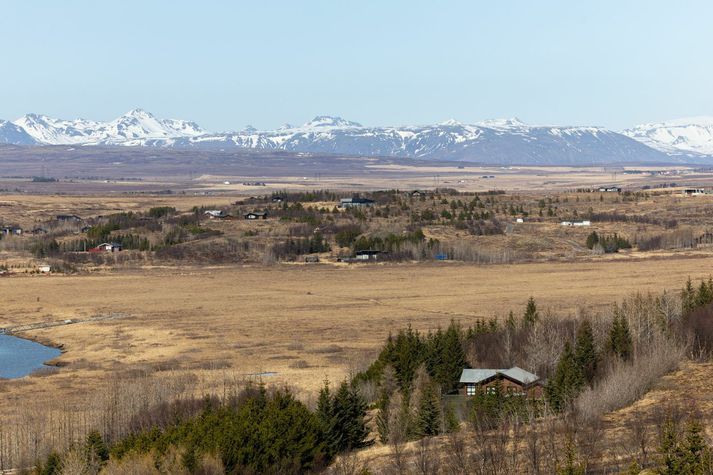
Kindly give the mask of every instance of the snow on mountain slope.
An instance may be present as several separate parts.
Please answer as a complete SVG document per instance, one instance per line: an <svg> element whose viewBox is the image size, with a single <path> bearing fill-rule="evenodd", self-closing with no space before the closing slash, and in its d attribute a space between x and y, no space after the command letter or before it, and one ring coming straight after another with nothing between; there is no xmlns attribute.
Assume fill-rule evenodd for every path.
<svg viewBox="0 0 713 475"><path fill-rule="evenodd" d="M299 127L285 127L271 131L244 130L240 132L163 140L155 140L144 144L155 146L213 148L239 147L282 150L294 152L328 153L369 156L384 156L506 164L571 164L625 162L663 162L671 160L669 156L622 135L602 128L592 127L568 127L530 126L516 119L491 120L470 125L451 120L435 125L395 127L367 127L336 117L320 116Z"/></svg>
<svg viewBox="0 0 713 475"><path fill-rule="evenodd" d="M23 145L32 145L36 143L33 137L28 134L24 129L11 122L3 120L0 120L0 144Z"/></svg>
<svg viewBox="0 0 713 475"><path fill-rule="evenodd" d="M173 119L160 119L141 109L135 109L110 122L56 119L31 113L11 123L4 123L5 136L0 135L0 142L27 144L46 144L117 145L163 147L184 147L219 150L243 148L365 156L382 156L438 160L465 161L492 164L537 164L541 165L654 162L663 163L684 159L680 153L682 140L671 139L670 135L682 136L678 129L685 130L685 146L700 152L713 154L713 144L707 148L713 134L713 119L696 121L695 128L689 122L658 124L633 129L625 135L598 127L532 126L516 118L489 120L473 124L464 124L452 119L436 125L369 127L339 117L318 116L300 126L285 125L275 130L258 130L248 125L241 131L215 134L208 133L192 122Z"/></svg>
<svg viewBox="0 0 713 475"><path fill-rule="evenodd" d="M56 119L41 115L28 114L13 123L22 128L39 143L55 145L61 144L107 145L112 144L141 145L143 140L164 138L196 136L206 134L196 123L186 121L170 119L164 120L156 118L151 114L140 109L135 109L110 122L91 121L82 119L70 120Z"/></svg>
<svg viewBox="0 0 713 475"><path fill-rule="evenodd" d="M713 117L693 117L657 123L642 124L630 129L624 130L624 134L649 146L668 153L692 152L696 154L713 155Z"/></svg>

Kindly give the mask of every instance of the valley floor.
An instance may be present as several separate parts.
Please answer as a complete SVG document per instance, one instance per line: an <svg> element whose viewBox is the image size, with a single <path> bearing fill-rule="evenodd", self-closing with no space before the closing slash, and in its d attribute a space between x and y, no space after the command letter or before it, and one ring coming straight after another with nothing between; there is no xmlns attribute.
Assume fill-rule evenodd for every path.
<svg viewBox="0 0 713 475"><path fill-rule="evenodd" d="M0 327L115 314L117 318L30 330L24 336L62 346L65 353L54 362L62 367L54 374L0 382L0 414L13 413L19 401L37 403L58 399L68 404L79 404L87 396L87 387L97 388L137 372L169 371L173 374L196 374L210 386L227 377L246 377L267 371L266 379L294 387L308 400L326 377L335 382L370 362L388 334L410 325L423 331L446 325L453 319L469 325L476 319L503 316L511 310L520 315L529 296L533 296L541 307L563 317L585 309L595 315L630 293L680 289L689 276L694 279L708 276L713 268L713 256L679 256L667 258L632 260L594 260L586 262L480 266L460 264L422 264L333 266L279 265L263 267L163 268L69 276L13 276L0 279L0 291L4 303Z"/></svg>

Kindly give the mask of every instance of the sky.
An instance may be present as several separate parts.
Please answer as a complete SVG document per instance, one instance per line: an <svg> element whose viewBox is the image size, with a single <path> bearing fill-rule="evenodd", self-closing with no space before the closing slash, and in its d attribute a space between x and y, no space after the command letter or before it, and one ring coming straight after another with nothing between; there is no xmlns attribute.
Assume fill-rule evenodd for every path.
<svg viewBox="0 0 713 475"><path fill-rule="evenodd" d="M31 112L63 118L111 119L138 106L160 117L191 119L210 131L238 130L249 124L261 129L275 128L285 123L302 124L317 115L336 115L368 125L398 125L434 123L452 119L467 123L492 118L517 117L532 124L597 125L619 130L638 124L690 116L713 115L713 1L665 1L655 0L421 1L417 0L293 1L70 0L8 0L0 3L0 119L12 120Z"/></svg>

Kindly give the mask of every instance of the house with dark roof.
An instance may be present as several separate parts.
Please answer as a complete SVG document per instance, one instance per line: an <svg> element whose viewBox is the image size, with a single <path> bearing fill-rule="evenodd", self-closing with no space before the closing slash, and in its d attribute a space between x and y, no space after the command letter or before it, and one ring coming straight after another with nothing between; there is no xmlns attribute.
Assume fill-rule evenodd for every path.
<svg viewBox="0 0 713 475"><path fill-rule="evenodd" d="M504 392L509 395L517 395L538 398L542 397L544 383L538 376L519 367L514 367L507 369L464 369L459 380L460 386L460 393L467 396L473 396L483 390L487 392L495 390L495 385L499 385Z"/></svg>
<svg viewBox="0 0 713 475"><path fill-rule="evenodd" d="M0 228L0 232L1 234L6 236L17 235L22 235L23 231L22 227L16 226L4 226Z"/></svg>
<svg viewBox="0 0 713 475"><path fill-rule="evenodd" d="M245 214L244 215L244 219L248 220L267 219L268 213L263 211L264 212L253 211L255 212L249 212Z"/></svg>
<svg viewBox="0 0 713 475"><path fill-rule="evenodd" d="M57 221L66 222L77 222L82 221L82 218L76 215L69 215L59 214L61 215L56 215L56 219Z"/></svg>
<svg viewBox="0 0 713 475"><path fill-rule="evenodd" d="M350 198L344 198L340 200L339 207L344 209L354 207L370 207L374 205L375 201L367 198L354 197Z"/></svg>
<svg viewBox="0 0 713 475"><path fill-rule="evenodd" d="M122 246L120 243L112 242L106 242L88 250L88 252L94 252L92 253L101 252L117 252L122 250Z"/></svg>

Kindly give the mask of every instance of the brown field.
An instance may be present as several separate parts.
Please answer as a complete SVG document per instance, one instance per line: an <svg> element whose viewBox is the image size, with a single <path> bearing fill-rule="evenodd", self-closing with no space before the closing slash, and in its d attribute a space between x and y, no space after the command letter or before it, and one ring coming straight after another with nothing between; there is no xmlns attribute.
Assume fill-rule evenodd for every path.
<svg viewBox="0 0 713 475"><path fill-rule="evenodd" d="M338 248L320 254L321 264L305 265L302 258L271 265L254 254L232 260L161 259L149 252L126 250L97 266L77 264L77 274L27 275L44 261L17 245L35 238L29 235L4 239L0 248L0 264L8 265L11 276L0 276L0 295L4 304L0 327L80 321L19 332L23 336L62 347L64 353L52 363L60 368L13 381L0 381L0 416L20 423L37 405L57 414L76 414L113 390L115 382L139 380L149 374L159 381L190 381L192 390L218 392L226 381L248 378L292 387L301 399L312 402L325 377L334 382L366 367L376 356L387 335L409 325L424 331L446 326L453 318L468 326L478 319L503 317L511 310L520 315L529 296L534 296L540 309L564 317L586 311L596 316L630 293L681 289L688 277L696 280L713 274L713 250L709 242L694 249L681 245L646 251L634 247L615 254L596 255L584 246L590 231L629 237L686 233L696 237L713 228L713 196L686 198L665 188L632 199L622 194L576 193L572 189L616 182L634 193L642 186L673 182L704 186L712 177L680 167L676 175L619 174L615 182L612 171L601 168L509 168L409 165L375 162L339 176L299 176L298 172L265 178L254 175L249 181L266 181L267 187L242 186L239 174L223 175L212 169L189 180L176 174L165 180L115 182L98 180L44 184L21 179L0 180L0 189L13 190L0 195L0 224L17 224L27 229L52 221L56 214L76 214L90 222L102 215L169 205L188 215L194 206L226 209L238 219L221 221L203 217L203 226L222 232L218 236L186 244L216 249L226 240L265 244L284 241L297 222L274 217L257 223L239 219L245 211L263 207L260 201L235 206L234 202L280 190L334 189L349 193L356 190L433 188L434 183L462 191L511 190L500 199L499 219L510 227L504 234L475 235L442 221L423 225L424 236L444 242L467 245L493 256L512 255L506 264L481 265L462 262L412 262L349 265L337 262ZM687 401L682 386L691 391L707 419L712 412L705 388L713 366L687 363L683 370L666 377L642 401L604 417L606 436L626 443L628 422L639 412L650 412L665 401ZM437 200L410 199L408 213L381 218L372 216L362 224L365 234L407 230L410 211L449 206ZM590 211L677 220L675 230L656 222L601 220L588 227L563 227L560 223ZM530 214L518 224L505 206L523 204ZM557 216L536 216L541 199L560 209ZM388 448L377 445L362 454L367 459L385 458ZM335 202L311 202L304 207L334 208ZM69 231L59 239L78 239L79 231ZM481 174L496 175L495 179L480 179ZM156 194L171 187L173 194ZM85 321L101 315L110 319Z"/></svg>
<svg viewBox="0 0 713 475"><path fill-rule="evenodd" d="M99 387L134 370L196 372L208 381L221 379L226 375L248 375L261 372L277 372L269 381L280 382L312 393L326 377L337 381L372 358L387 334L409 325L425 330L447 325L452 318L467 324L476 319L502 315L511 309L519 313L531 294L542 307L564 316L584 308L599 313L628 293L679 289L687 277L707 277L713 264L713 255L678 255L674 257L633 260L596 259L588 262L479 266L460 264L423 264L335 266L280 265L264 267L195 268L163 268L72 276L14 276L0 279L4 305L0 326L85 318L110 313L126 314L121 318L98 322L73 324L26 332L27 336L62 346L65 352L56 362L62 366L57 374L1 383L0 390L4 395L2 410L11 412L18 400L42 401L45 397L79 403L86 395L86 387Z"/></svg>

